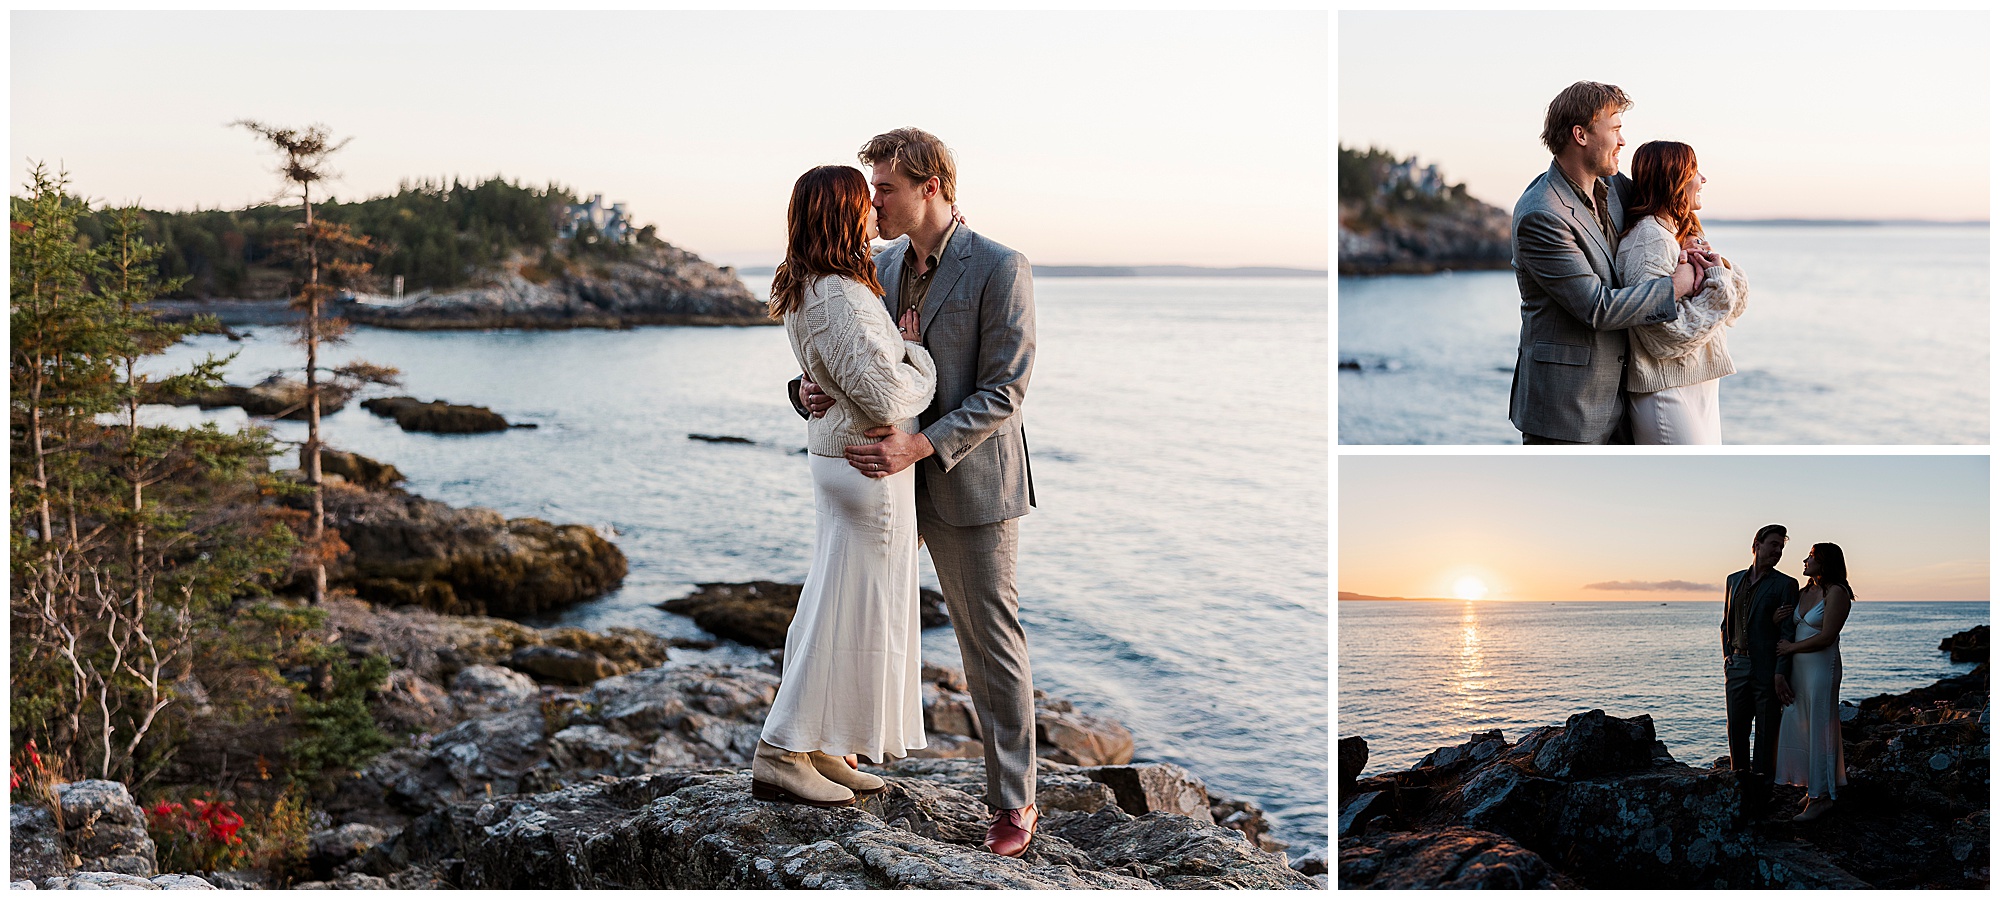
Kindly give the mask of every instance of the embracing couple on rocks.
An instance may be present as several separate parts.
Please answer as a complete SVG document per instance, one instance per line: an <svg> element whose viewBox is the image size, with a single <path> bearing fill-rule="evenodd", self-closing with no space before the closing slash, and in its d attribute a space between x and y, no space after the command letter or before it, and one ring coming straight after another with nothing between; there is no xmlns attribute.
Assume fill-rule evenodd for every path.
<svg viewBox="0 0 2000 900"><path fill-rule="evenodd" d="M1010 858L1025 852L1039 818L1035 803L1035 722L1031 670L1015 585L1018 521L1034 503L1021 410L1036 351L1031 267L1023 255L973 232L956 212L956 161L937 136L902 127L872 138L858 153L869 174L845 165L816 166L798 178L789 201L786 257L774 275L768 312L783 322L802 373L788 388L788 397L806 422L817 522L813 561L785 642L781 684L753 760L753 797L835 807L887 789L882 778L859 770L859 757L880 763L926 746L920 678L918 546L927 543L957 639L983 742L988 804L996 811L984 846ZM871 259L870 242L879 235L892 241Z"/></svg>
<svg viewBox="0 0 2000 900"><path fill-rule="evenodd" d="M1721 637L1724 662L1730 768L1749 775L1744 794L1745 815L1755 821L1765 815L1773 781L1806 787L1805 804L1792 821L1810 822L1825 814L1834 803L1837 788L1847 784L1839 704L1841 666L1838 639L1854 600L1842 549L1834 543L1815 543L1802 564L1807 586L1776 569L1789 538L1783 524L1763 526L1754 536L1752 565L1727 579ZM1757 735L1754 756L1750 744L1753 724Z"/></svg>

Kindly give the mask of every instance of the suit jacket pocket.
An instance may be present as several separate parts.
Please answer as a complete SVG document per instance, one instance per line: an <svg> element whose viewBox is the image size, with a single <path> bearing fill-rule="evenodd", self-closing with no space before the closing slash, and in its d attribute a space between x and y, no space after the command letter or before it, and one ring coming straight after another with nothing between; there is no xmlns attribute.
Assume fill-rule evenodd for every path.
<svg viewBox="0 0 2000 900"><path fill-rule="evenodd" d="M1533 361L1578 366L1586 366L1590 363L1591 347L1583 345L1575 345L1544 341L1536 341L1533 346L1532 357Z"/></svg>

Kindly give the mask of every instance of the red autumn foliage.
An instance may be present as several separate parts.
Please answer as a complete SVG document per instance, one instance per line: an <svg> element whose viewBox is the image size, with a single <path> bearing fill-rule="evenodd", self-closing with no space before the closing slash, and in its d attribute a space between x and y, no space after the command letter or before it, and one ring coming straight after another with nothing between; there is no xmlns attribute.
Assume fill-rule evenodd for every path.
<svg viewBox="0 0 2000 900"><path fill-rule="evenodd" d="M243 838L238 833L244 823L242 816L233 810L228 802L191 799L184 803L164 800L147 810L149 828L160 848L163 866L169 857L191 863L199 870L216 870L236 867L247 859L248 849Z"/></svg>

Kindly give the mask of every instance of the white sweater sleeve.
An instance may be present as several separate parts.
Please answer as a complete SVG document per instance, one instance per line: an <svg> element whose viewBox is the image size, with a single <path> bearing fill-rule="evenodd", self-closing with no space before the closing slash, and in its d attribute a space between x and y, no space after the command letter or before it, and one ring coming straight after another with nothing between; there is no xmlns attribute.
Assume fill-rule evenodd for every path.
<svg viewBox="0 0 2000 900"><path fill-rule="evenodd" d="M1695 354L1724 326L1732 325L1747 306L1747 280L1739 269L1711 266L1696 294L1676 300L1678 316L1672 321L1632 328L1631 335L1656 359L1673 359ZM1648 227L1634 230L1628 242L1621 245L1616 258L1620 276L1626 283L1672 275L1679 262L1679 247L1664 229Z"/></svg>
<svg viewBox="0 0 2000 900"><path fill-rule="evenodd" d="M1669 359L1692 355L1724 327L1733 324L1747 307L1747 279L1739 269L1714 266L1707 269L1701 289L1695 295L1675 301L1681 315L1674 321L1632 329L1633 333L1656 358Z"/></svg>
<svg viewBox="0 0 2000 900"><path fill-rule="evenodd" d="M874 424L893 424L915 416L929 406L937 375L932 358L921 345L903 340L878 298L853 287L847 279L837 277L822 281L822 291L810 292L803 310L809 341L826 366L833 383L822 387L832 396L848 400Z"/></svg>

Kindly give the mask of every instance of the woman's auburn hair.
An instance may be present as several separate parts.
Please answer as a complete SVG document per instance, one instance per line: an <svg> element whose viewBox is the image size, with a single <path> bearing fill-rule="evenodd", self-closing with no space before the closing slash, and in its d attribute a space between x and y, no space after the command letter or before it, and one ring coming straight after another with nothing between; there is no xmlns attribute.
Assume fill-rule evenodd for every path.
<svg viewBox="0 0 2000 900"><path fill-rule="evenodd" d="M1699 176L1695 152L1688 144L1671 141L1652 141L1640 146L1633 155L1632 174L1633 185L1632 200L1626 211L1627 231L1648 216L1661 215L1677 222L1676 243L1682 243L1703 233L1701 225L1685 194L1685 186Z"/></svg>
<svg viewBox="0 0 2000 900"><path fill-rule="evenodd" d="M769 317L779 319L800 307L806 290L813 281L828 275L843 275L868 287L878 298L885 293L876 275L865 230L870 209L867 180L860 171L850 166L830 165L811 168L796 180L787 211L788 233L786 258L776 269L767 310Z"/></svg>

